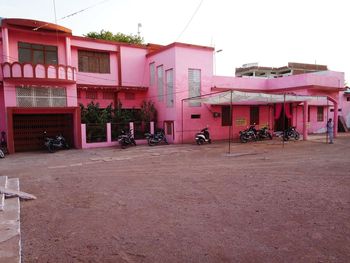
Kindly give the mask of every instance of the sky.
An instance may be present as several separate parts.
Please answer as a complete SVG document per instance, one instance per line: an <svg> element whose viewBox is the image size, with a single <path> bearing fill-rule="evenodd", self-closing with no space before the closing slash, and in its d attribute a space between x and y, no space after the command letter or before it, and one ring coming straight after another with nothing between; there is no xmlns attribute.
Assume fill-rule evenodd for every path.
<svg viewBox="0 0 350 263"><path fill-rule="evenodd" d="M128 34L138 34L138 24L141 22L140 33L146 43L153 43L165 45L175 42L180 42L214 47L218 52L214 56L215 71L216 75L233 76L236 68L246 63L256 63L260 66L271 66L276 67L285 66L289 62L295 62L327 65L330 70L345 72L346 85L350 85L350 25L348 0L295 0L291 1L269 0L163 0L0 0L0 17L15 18L27 18L55 23L70 28L74 35L82 35L92 31L108 30L114 33L120 32ZM63 19L61 18L86 8L88 9Z"/></svg>

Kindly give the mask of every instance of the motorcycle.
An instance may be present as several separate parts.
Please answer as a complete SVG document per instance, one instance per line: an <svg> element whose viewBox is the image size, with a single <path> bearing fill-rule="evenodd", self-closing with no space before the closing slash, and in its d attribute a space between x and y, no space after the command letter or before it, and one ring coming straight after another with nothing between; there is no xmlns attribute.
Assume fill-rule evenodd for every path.
<svg viewBox="0 0 350 263"><path fill-rule="evenodd" d="M268 139L272 140L272 135L269 131L268 127L264 127L262 128L257 131L258 138L259 140Z"/></svg>
<svg viewBox="0 0 350 263"><path fill-rule="evenodd" d="M5 156L4 152L0 149L0 158L4 158Z"/></svg>
<svg viewBox="0 0 350 263"><path fill-rule="evenodd" d="M45 130L44 135L44 144L48 151L48 152L52 153L59 149L69 149L69 146L65 139L61 134L56 136L54 137L56 138L51 138L47 136L47 132Z"/></svg>
<svg viewBox="0 0 350 263"><path fill-rule="evenodd" d="M245 143L249 141L256 141L258 140L258 136L257 131L255 128L255 125L251 125L248 129L239 132L240 136L240 141L243 143Z"/></svg>
<svg viewBox="0 0 350 263"><path fill-rule="evenodd" d="M205 128L203 129L198 133L196 133L195 139L197 144L200 145L201 145L205 142L211 143L210 135L208 129L209 128Z"/></svg>
<svg viewBox="0 0 350 263"><path fill-rule="evenodd" d="M163 143L168 144L165 134L164 130L163 129L159 129L155 134L146 133L145 135L147 139L148 144L149 146L153 146L162 142L165 142Z"/></svg>
<svg viewBox="0 0 350 263"><path fill-rule="evenodd" d="M290 139L290 138L294 138L295 140L299 140L300 138L300 134L296 129L294 126L292 126L288 128L284 131L283 140L286 141Z"/></svg>
<svg viewBox="0 0 350 263"><path fill-rule="evenodd" d="M132 145L136 146L136 143L132 133L132 130L127 131L121 130L121 135L118 136L118 141L122 149L125 149L128 145Z"/></svg>

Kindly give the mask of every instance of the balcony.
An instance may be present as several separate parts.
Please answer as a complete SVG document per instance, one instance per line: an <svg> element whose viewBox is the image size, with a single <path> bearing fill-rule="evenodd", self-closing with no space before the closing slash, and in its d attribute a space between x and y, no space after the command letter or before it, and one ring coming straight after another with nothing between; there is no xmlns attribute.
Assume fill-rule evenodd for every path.
<svg viewBox="0 0 350 263"><path fill-rule="evenodd" d="M53 83L72 84L76 83L76 73L77 71L75 67L68 66L62 65L51 65L35 64L14 62L10 63L6 62L1 64L3 78L5 81L22 82L29 82L34 83L38 82L47 83Z"/></svg>

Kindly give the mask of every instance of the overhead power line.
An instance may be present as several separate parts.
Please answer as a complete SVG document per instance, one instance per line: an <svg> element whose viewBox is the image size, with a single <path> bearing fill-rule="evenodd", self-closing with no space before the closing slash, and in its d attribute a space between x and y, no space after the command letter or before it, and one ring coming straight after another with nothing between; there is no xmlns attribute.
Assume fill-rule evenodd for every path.
<svg viewBox="0 0 350 263"><path fill-rule="evenodd" d="M190 19L183 30L182 31L177 38L176 41L178 41L178 40L187 29L192 21L196 14L200 8L204 0L201 0L197 7L192 15Z"/></svg>
<svg viewBox="0 0 350 263"><path fill-rule="evenodd" d="M78 11L72 13L68 15L64 16L61 18L55 21L56 25L58 20L59 21L60 21L70 17L74 16L87 10L97 6L104 3L104 2L111 1L109 0L103 0L95 4L82 9ZM46 26L50 24L48 23L45 24L40 26L33 29L33 31L37 31L37 30Z"/></svg>

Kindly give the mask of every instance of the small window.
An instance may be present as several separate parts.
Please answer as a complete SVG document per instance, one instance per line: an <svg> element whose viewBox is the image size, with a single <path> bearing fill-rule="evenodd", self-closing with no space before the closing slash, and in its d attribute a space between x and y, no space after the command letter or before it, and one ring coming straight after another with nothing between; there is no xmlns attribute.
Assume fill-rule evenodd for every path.
<svg viewBox="0 0 350 263"><path fill-rule="evenodd" d="M126 92L125 95L125 100L135 100L135 93L130 92Z"/></svg>
<svg viewBox="0 0 350 263"><path fill-rule="evenodd" d="M163 67L162 65L157 67L157 81L158 97L158 101L163 101L163 97L164 93L163 86L164 85L163 80L164 82L163 77Z"/></svg>
<svg viewBox="0 0 350 263"><path fill-rule="evenodd" d="M150 86L153 86L155 82L155 64L154 62L149 64L150 74Z"/></svg>
<svg viewBox="0 0 350 263"><path fill-rule="evenodd" d="M89 99L97 99L97 91L91 90L87 90L86 93L86 98Z"/></svg>
<svg viewBox="0 0 350 263"><path fill-rule="evenodd" d="M350 97L347 97L347 101L350 101Z"/></svg>
<svg viewBox="0 0 350 263"><path fill-rule="evenodd" d="M78 89L77 92L77 98L80 99L81 97L81 90Z"/></svg>
<svg viewBox="0 0 350 263"><path fill-rule="evenodd" d="M113 100L114 98L114 93L112 92L103 92L103 99L106 100Z"/></svg>
<svg viewBox="0 0 350 263"><path fill-rule="evenodd" d="M232 125L232 117L231 106L222 106L222 126L228 126Z"/></svg>
<svg viewBox="0 0 350 263"><path fill-rule="evenodd" d="M250 125L258 125L259 123L259 106L250 106Z"/></svg>
<svg viewBox="0 0 350 263"><path fill-rule="evenodd" d="M317 121L319 122L323 122L324 120L324 107L322 106L318 106L317 109Z"/></svg>
<svg viewBox="0 0 350 263"><path fill-rule="evenodd" d="M189 97L197 97L201 95L201 70L199 69L188 69L188 83L189 93ZM192 103L190 100L189 105L193 107L197 107L201 106L201 103L199 102L193 101Z"/></svg>
<svg viewBox="0 0 350 263"><path fill-rule="evenodd" d="M191 117L191 119L200 119L201 115L199 114L192 114Z"/></svg>

